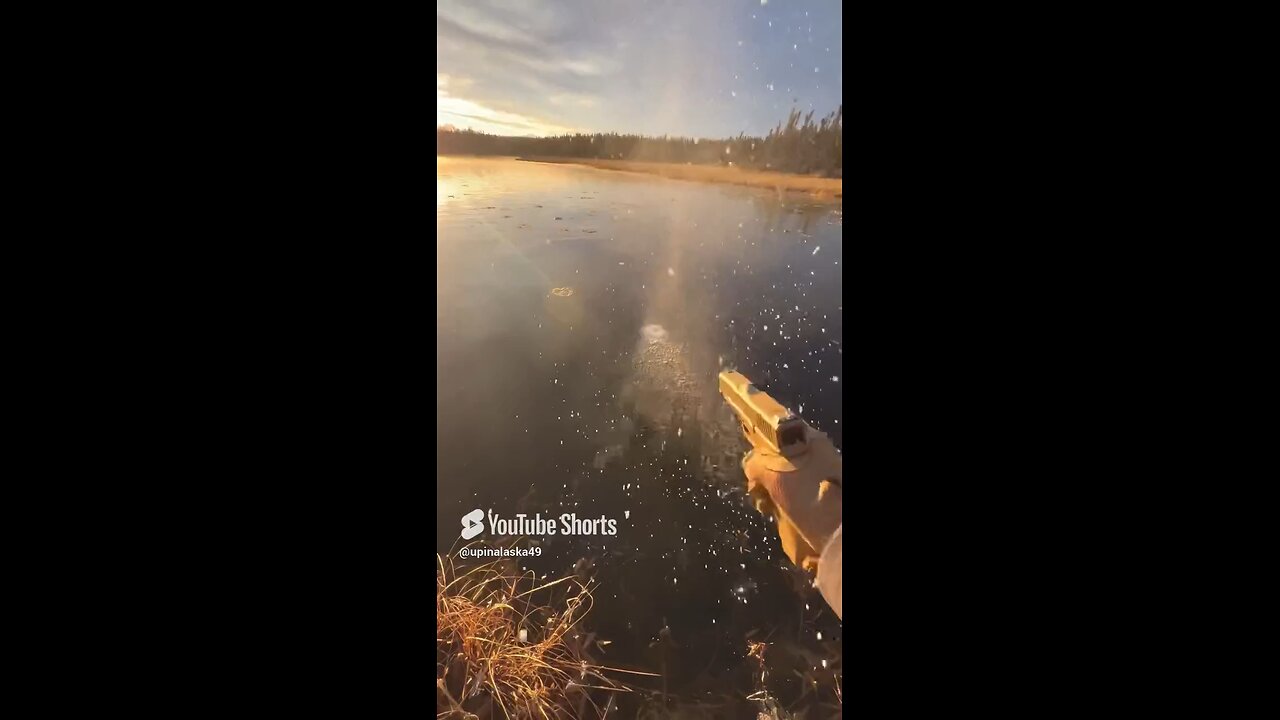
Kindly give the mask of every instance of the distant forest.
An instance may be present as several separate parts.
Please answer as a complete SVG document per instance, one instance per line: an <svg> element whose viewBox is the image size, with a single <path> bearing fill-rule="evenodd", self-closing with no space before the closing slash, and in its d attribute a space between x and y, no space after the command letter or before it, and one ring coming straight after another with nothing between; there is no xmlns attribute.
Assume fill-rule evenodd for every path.
<svg viewBox="0 0 1280 720"><path fill-rule="evenodd" d="M569 157L680 163L716 164L840 178L842 171L842 106L834 112L814 123L812 111L802 116L798 110L792 110L785 124L780 123L765 137L749 137L742 134L734 138L715 140L611 134L579 134L540 138L498 136L467 130L437 127L437 154L454 154Z"/></svg>

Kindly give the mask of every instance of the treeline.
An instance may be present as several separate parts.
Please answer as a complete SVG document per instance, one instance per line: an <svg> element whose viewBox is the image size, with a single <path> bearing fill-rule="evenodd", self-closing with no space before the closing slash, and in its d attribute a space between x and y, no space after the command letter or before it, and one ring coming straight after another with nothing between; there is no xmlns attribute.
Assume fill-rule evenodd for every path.
<svg viewBox="0 0 1280 720"><path fill-rule="evenodd" d="M797 109L791 112L786 123L780 123L763 138L742 135L724 140L703 140L665 136L657 138L611 133L579 134L540 138L496 136L469 130L437 128L437 154L456 154L571 157L702 164L719 164L841 178L842 168L842 107L815 122L812 111L802 116Z"/></svg>

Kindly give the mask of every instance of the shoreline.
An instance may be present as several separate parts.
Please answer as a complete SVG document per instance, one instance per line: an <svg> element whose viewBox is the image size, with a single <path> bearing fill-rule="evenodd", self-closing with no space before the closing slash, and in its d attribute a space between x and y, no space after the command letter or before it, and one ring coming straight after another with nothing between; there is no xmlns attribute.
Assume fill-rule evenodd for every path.
<svg viewBox="0 0 1280 720"><path fill-rule="evenodd" d="M536 156L516 157L520 161L556 164L574 164L601 169L655 175L671 179L729 184L782 191L805 192L821 197L842 199L842 179L828 178L785 173L775 171L749 170L735 167L600 159Z"/></svg>

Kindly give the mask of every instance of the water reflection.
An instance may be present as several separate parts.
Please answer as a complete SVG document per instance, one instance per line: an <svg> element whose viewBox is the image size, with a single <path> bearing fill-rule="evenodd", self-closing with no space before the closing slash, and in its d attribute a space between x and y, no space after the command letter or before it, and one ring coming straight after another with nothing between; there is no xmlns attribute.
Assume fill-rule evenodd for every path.
<svg viewBox="0 0 1280 720"><path fill-rule="evenodd" d="M438 161L437 249L437 442L438 552L446 552L457 538L459 517L477 507L510 517L521 511L618 519L615 536L553 537L537 540L545 554L524 564L537 573L590 572L600 583L590 629L611 640L609 660L653 669L660 661L673 678L728 677L744 663L745 637L751 632L771 633L813 653L814 629L838 638L840 625L811 588L786 566L771 527L744 502L738 462L745 446L715 389L715 375L722 364L737 367L842 444L839 380L842 376L841 206L803 202L749 189L661 180L649 176L502 160L445 158ZM683 648L675 654L664 650L673 640Z"/></svg>

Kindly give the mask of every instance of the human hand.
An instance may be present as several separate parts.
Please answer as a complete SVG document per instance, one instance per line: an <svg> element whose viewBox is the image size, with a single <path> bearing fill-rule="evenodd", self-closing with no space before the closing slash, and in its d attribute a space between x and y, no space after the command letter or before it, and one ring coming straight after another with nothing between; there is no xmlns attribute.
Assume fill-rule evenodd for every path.
<svg viewBox="0 0 1280 720"><path fill-rule="evenodd" d="M748 490L760 511L775 515L784 552L797 565L806 569L814 569L821 551L842 522L842 459L826 435L806 424L807 451L798 457L787 458L763 448L752 449L744 458L742 466L748 482Z"/></svg>

